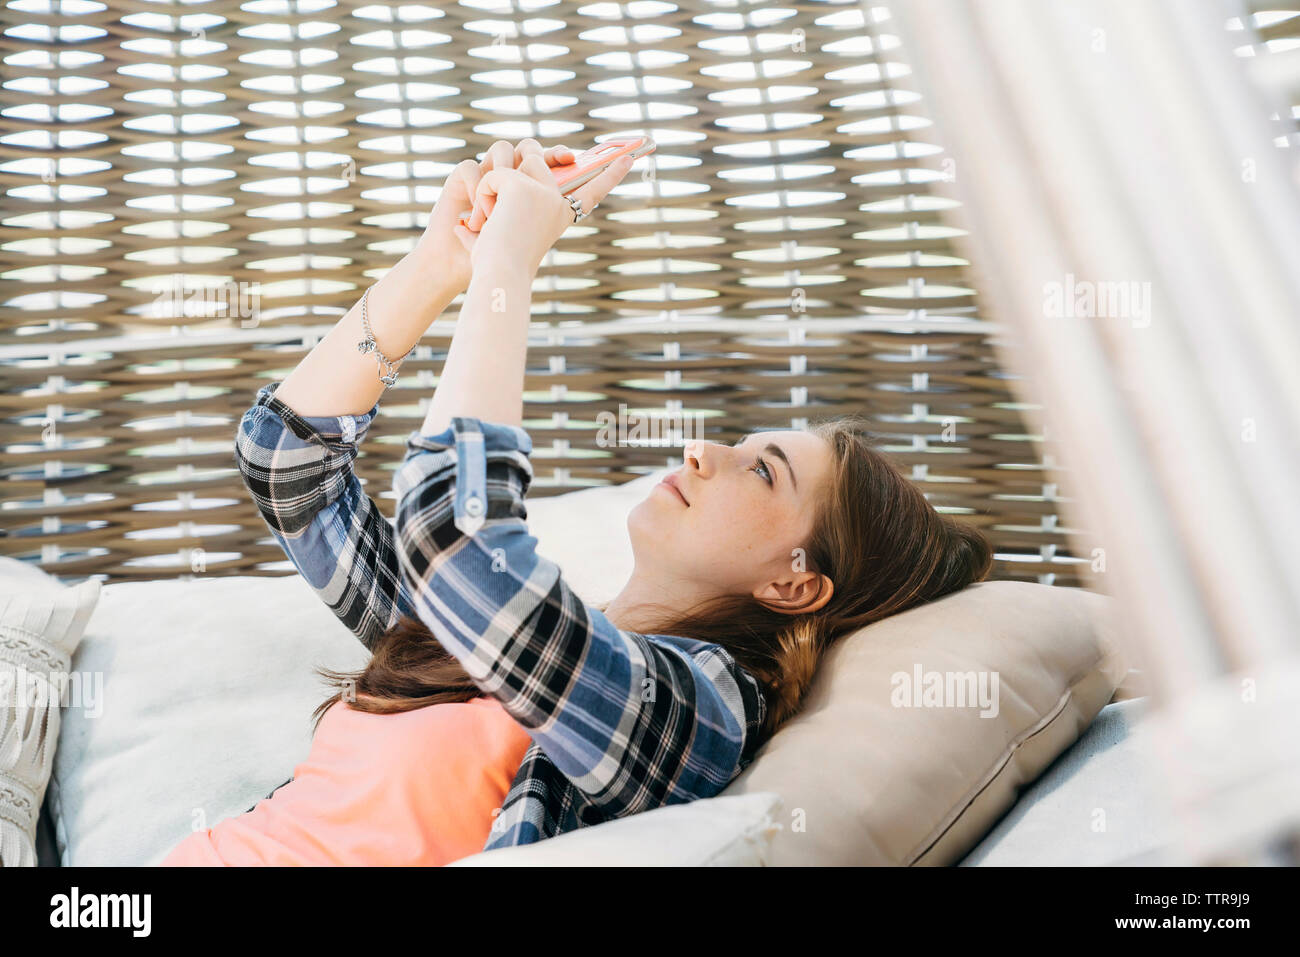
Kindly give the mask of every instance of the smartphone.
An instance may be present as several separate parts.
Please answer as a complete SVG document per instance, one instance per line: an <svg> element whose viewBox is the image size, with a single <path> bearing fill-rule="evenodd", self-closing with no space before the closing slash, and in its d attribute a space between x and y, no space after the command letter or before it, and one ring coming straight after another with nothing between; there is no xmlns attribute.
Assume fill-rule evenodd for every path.
<svg viewBox="0 0 1300 957"><path fill-rule="evenodd" d="M651 137L644 135L610 138L574 157L574 162L556 167L552 167L551 171L562 194L567 195L593 179L620 157L630 155L635 159L653 152L657 146ZM468 217L460 219L460 225L467 225Z"/></svg>

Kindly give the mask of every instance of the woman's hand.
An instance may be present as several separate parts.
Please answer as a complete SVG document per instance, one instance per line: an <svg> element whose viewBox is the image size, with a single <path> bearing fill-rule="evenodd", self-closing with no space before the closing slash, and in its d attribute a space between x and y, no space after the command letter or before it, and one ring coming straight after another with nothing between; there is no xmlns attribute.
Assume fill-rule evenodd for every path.
<svg viewBox="0 0 1300 957"><path fill-rule="evenodd" d="M498 166L479 177L474 197L475 215L467 227L456 225L453 233L469 256L474 271L489 263L503 265L535 274L544 256L574 221L574 212L567 199L556 186L547 157L535 139L523 139L517 148L522 158L514 169ZM632 167L634 160L626 155L609 166L606 170L570 195L581 199L583 210L590 210L613 189ZM487 220L477 232L472 227L481 224L484 216Z"/></svg>
<svg viewBox="0 0 1300 957"><path fill-rule="evenodd" d="M448 176L418 245L425 250L424 256L448 281L457 293L464 291L471 279L472 265L469 248L456 234L460 217L470 214L469 229L475 234L482 227L487 211L475 202L482 177L493 170L514 170L527 155L538 154L547 168L572 163L575 155L565 146L555 146L543 152L535 140L525 139L516 145L504 140L498 140L490 146L482 163L469 158L458 164Z"/></svg>

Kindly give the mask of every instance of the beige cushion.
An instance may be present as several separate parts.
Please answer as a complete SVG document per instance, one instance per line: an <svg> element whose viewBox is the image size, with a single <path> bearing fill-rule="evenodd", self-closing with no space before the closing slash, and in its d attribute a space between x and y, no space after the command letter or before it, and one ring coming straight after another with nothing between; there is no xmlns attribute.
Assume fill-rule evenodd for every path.
<svg viewBox="0 0 1300 957"><path fill-rule="evenodd" d="M35 831L50 776L61 723L61 705L74 708L94 705L90 696L99 689L68 679L71 655L77 647L100 595L100 582L91 579L69 588L47 573L12 558L0 557L0 867L36 866Z"/></svg>
<svg viewBox="0 0 1300 957"><path fill-rule="evenodd" d="M803 711L770 740L723 795L775 792L783 799L784 828L774 836L769 861L775 865L947 865L965 855L1013 804L1019 792L1079 737L1120 685L1127 669L1117 645L1108 597L1080 590L1017 582L984 582L867 627L842 639L829 653L809 693ZM898 697L919 667L924 674L987 673L986 689L996 689L996 714L982 718L979 706L958 707L954 696L943 706L898 706Z"/></svg>

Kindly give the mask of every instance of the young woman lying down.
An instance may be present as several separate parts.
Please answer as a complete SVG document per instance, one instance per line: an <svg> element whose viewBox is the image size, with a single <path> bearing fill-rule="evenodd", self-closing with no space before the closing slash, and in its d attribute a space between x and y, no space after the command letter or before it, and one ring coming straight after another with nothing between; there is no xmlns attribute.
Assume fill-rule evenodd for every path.
<svg viewBox="0 0 1300 957"><path fill-rule="evenodd" d="M247 487L276 539L304 578L374 655L358 675L328 673L341 689L318 709L312 748L291 779L247 812L187 837L164 864L435 865L490 848L521 844L661 806L716 795L752 760L758 747L795 713L823 654L837 636L981 580L992 562L983 534L943 516L863 438L863 421L840 418L804 430L755 432L733 445L688 442L683 462L632 511L626 524L636 562L629 580L604 609L586 604L570 590L559 567L536 553L524 503L532 475L522 397L532 282L546 253L570 225L587 214L629 171L626 157L566 199L556 187L550 167L573 161L569 151L525 141L493 143L482 163L466 160L452 172L417 247L375 284L283 381L262 386L236 432L236 458ZM438 314L468 286L438 387L395 475L396 519L391 525L354 475L353 460L397 367Z"/></svg>

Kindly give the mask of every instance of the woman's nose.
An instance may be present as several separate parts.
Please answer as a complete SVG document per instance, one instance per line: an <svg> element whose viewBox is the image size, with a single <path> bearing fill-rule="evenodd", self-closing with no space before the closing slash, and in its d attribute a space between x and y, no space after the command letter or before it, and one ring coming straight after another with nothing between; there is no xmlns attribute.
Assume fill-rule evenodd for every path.
<svg viewBox="0 0 1300 957"><path fill-rule="evenodd" d="M684 447L684 459L687 466L706 477L712 465L712 455L707 449L708 443L700 441L692 441L686 443Z"/></svg>

